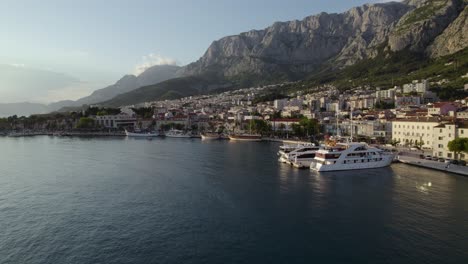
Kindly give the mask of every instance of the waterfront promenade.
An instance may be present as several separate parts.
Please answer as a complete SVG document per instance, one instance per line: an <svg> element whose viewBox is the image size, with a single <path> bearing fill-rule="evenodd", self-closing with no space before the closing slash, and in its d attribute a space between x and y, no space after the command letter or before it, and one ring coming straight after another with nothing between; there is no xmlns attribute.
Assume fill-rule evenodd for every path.
<svg viewBox="0 0 468 264"><path fill-rule="evenodd" d="M468 167L466 166L457 165L451 164L450 165L443 162L434 161L408 156L400 155L397 157L398 161L399 161L405 164L431 169L435 170L448 172L457 174L465 176L468 176Z"/></svg>

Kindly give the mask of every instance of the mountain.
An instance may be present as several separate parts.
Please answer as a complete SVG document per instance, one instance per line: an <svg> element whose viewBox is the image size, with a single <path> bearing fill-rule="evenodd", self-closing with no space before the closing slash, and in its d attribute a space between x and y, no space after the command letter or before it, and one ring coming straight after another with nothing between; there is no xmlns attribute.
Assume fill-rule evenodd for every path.
<svg viewBox="0 0 468 264"><path fill-rule="evenodd" d="M113 100L105 101L109 105L130 104L161 99L177 96L184 96L203 93L211 90L204 87L192 87L188 85L184 91L180 83L187 83L197 76L214 76L210 82L206 77L194 86L207 85L214 85L237 88L260 84L303 79L325 71L328 81L333 81L332 74L346 76L345 68L364 62L378 63L380 59L392 64L387 67L395 67L399 63L393 59L405 56L416 58L414 62L427 64L433 59L462 51L468 46L467 35L467 8L468 0L406 0L401 2L369 4L353 8L343 13L337 14L322 13L299 20L275 23L271 26L261 30L253 30L236 35L225 37L213 42L200 59L182 68L177 72L180 78L155 85L139 88L129 93L121 94ZM362 63L357 68L366 68ZM382 67L382 72L389 71Z"/></svg>
<svg viewBox="0 0 468 264"><path fill-rule="evenodd" d="M47 105L42 104L38 103L21 102L19 103L0 103L0 117L6 117L15 115L20 116L28 116L32 114L32 113L39 114L43 114L49 112L49 109Z"/></svg>
<svg viewBox="0 0 468 264"><path fill-rule="evenodd" d="M124 76L114 84L104 88L95 91L90 95L86 97L79 99L72 104L64 105L65 106L80 106L84 104L93 104L105 101L111 99L116 96L123 93L129 92L143 86L145 86L159 83L166 80L174 78L176 76L176 72L181 68L175 65L155 65L145 70L144 72L137 76L133 75L126 75Z"/></svg>
<svg viewBox="0 0 468 264"><path fill-rule="evenodd" d="M169 100L194 95L226 90L232 87L232 84L223 79L213 75L205 74L202 75L183 77L167 80L153 85L141 87L130 92L118 95L110 100L101 103L101 105L113 107L118 107L118 106L135 104L147 101L160 100Z"/></svg>

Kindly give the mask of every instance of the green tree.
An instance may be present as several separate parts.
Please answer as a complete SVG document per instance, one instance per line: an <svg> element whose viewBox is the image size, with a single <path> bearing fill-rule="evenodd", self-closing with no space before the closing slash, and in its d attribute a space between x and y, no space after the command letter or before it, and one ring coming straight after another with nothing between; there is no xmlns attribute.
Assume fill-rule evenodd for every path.
<svg viewBox="0 0 468 264"><path fill-rule="evenodd" d="M83 129L89 128L93 128L94 126L94 119L87 117L81 117L77 125L77 128L85 128Z"/></svg>
<svg viewBox="0 0 468 264"><path fill-rule="evenodd" d="M303 129L306 135L311 136L309 135L314 135L318 134L319 130L319 125L316 119L309 119L305 117L304 117L300 120L299 124Z"/></svg>
<svg viewBox="0 0 468 264"><path fill-rule="evenodd" d="M458 157L461 152L463 152L468 153L468 138L456 138L448 143L448 148L450 151L455 153L455 157Z"/></svg>

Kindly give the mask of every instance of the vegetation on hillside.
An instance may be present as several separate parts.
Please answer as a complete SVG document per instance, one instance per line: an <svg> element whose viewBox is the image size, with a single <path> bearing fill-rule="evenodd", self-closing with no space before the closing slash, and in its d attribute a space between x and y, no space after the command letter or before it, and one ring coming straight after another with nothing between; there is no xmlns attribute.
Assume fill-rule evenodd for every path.
<svg viewBox="0 0 468 264"><path fill-rule="evenodd" d="M300 90L304 87L313 87L328 84L332 84L341 90L345 90L359 86L365 86L385 88L390 88L396 85L402 85L416 80L427 79L431 84L431 90L435 91L441 99L445 100L466 98L468 94L464 89L464 84L468 82L468 78L462 77L468 73L468 48L457 53L436 59L430 59L422 54L411 52L407 50L395 53L391 52L386 53L382 52L376 58L364 60L340 70L334 70L329 66L310 76L302 82L295 83L287 86L287 89L291 91Z"/></svg>

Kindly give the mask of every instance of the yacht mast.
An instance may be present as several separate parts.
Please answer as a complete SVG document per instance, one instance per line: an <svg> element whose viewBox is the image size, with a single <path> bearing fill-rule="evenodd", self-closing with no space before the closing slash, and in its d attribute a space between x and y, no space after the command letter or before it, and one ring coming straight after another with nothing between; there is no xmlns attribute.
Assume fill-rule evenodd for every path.
<svg viewBox="0 0 468 264"><path fill-rule="evenodd" d="M351 128L350 137L350 142L354 141L353 140L353 109L351 106L350 115L350 124Z"/></svg>
<svg viewBox="0 0 468 264"><path fill-rule="evenodd" d="M339 104L337 105L336 114L336 137L338 138L340 136L339 127Z"/></svg>

